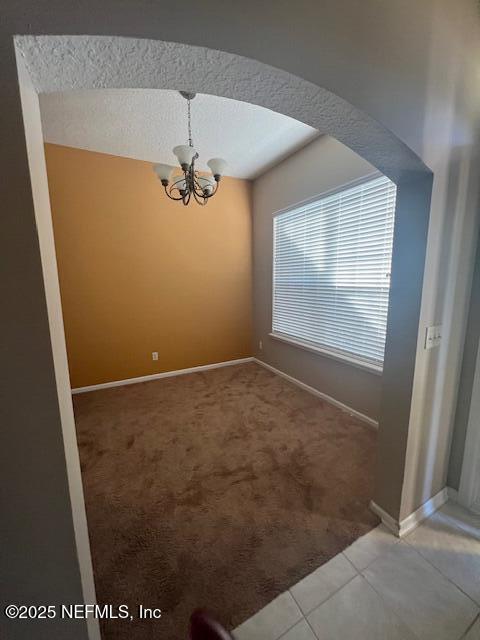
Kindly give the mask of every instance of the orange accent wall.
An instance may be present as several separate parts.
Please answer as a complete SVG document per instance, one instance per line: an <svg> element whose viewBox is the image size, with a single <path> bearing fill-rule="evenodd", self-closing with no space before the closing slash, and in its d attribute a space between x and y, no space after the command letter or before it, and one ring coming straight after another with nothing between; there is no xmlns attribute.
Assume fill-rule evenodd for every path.
<svg viewBox="0 0 480 640"><path fill-rule="evenodd" d="M70 373L72 388L251 356L251 195L249 181L223 178L218 194L204 208L193 203L186 207L168 199L152 170L152 163L60 146L46 144L45 149ZM159 362L152 361L152 351L159 351Z"/></svg>

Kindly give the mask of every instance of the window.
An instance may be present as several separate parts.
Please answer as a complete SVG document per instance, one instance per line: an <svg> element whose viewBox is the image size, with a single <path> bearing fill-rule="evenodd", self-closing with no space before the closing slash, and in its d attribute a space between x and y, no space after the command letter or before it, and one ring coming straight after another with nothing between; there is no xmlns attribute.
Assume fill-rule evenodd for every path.
<svg viewBox="0 0 480 640"><path fill-rule="evenodd" d="M383 364L386 330L396 191L396 185L383 176L345 187L308 203L299 205L274 216L274 257L272 335L339 356L381 371Z"/></svg>

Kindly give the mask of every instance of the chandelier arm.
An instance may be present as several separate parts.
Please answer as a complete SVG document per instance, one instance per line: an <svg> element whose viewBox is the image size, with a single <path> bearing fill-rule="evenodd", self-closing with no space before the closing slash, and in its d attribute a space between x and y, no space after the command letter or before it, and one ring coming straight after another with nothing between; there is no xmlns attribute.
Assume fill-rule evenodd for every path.
<svg viewBox="0 0 480 640"><path fill-rule="evenodd" d="M199 194L195 191L192 191L194 199L199 205L204 206L207 202L205 196Z"/></svg>
<svg viewBox="0 0 480 640"><path fill-rule="evenodd" d="M168 197L173 200L178 201L182 200L183 198L184 197L180 195L177 197L173 196L172 193L172 189L173 185L169 188L171 189L167 189L167 187L164 187L165 192Z"/></svg>
<svg viewBox="0 0 480 640"><path fill-rule="evenodd" d="M193 180L194 184L194 190L198 196L206 200L210 198L218 192L219 182L215 181L215 188L211 192L206 194L201 184L198 180L198 176L195 171Z"/></svg>
<svg viewBox="0 0 480 640"><path fill-rule="evenodd" d="M198 180L196 175L194 173L193 180L193 189L196 194L200 197L203 197L204 193L204 190L201 184Z"/></svg>
<svg viewBox="0 0 480 640"><path fill-rule="evenodd" d="M207 199L213 197L217 192L219 188L219 182L216 182L216 184L214 190L205 196Z"/></svg>
<svg viewBox="0 0 480 640"><path fill-rule="evenodd" d="M179 188L174 186L183 180L184 180L187 185L188 183L188 169L187 171L183 170L183 176L174 176L174 178L171 186L170 189L177 188L177 189Z"/></svg>

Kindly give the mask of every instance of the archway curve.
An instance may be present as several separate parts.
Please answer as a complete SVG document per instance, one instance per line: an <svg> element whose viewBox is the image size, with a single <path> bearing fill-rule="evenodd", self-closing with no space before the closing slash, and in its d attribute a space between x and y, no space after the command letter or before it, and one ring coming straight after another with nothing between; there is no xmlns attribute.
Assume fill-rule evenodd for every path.
<svg viewBox="0 0 480 640"><path fill-rule="evenodd" d="M129 88L190 90L256 104L299 120L335 138L363 157L396 182L411 173L429 174L429 170L413 151L388 130L372 118L329 91L290 73L263 63L234 54L198 46L155 40L105 36L16 36L15 43L24 60L36 91L42 93L71 90Z"/></svg>
<svg viewBox="0 0 480 640"><path fill-rule="evenodd" d="M16 49L36 93L88 89L135 88L189 90L252 103L297 119L335 138L363 157L398 184L386 346L384 363L375 502L387 525L398 529L402 498L411 410L413 382L419 341L419 324L432 180L432 173L413 151L396 136L370 116L333 93L302 78L267 64L235 54L199 46L156 40L114 36L14 36Z"/></svg>

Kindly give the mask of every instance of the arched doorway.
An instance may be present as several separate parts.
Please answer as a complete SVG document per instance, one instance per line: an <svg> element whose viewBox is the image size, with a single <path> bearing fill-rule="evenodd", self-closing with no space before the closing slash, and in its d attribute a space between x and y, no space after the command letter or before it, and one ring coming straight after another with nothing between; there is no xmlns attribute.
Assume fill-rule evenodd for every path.
<svg viewBox="0 0 480 640"><path fill-rule="evenodd" d="M29 36L17 39L17 48L24 60L24 71L36 92L90 88L135 88L188 89L254 103L300 120L336 138L361 155L397 183L398 189L390 306L384 373L383 407L380 428L380 445L376 502L394 520L398 519L404 470L417 339L427 227L431 174L419 159L389 131L342 99L314 84L270 66L229 53L180 44L149 40L88 36ZM62 328L58 321L61 316L58 286L55 281L53 246L49 228L48 203L35 197L45 284L49 301L51 340L57 354L56 365L57 380L68 380ZM69 474L74 515L78 515L77 546L80 537L85 536L85 524L75 508L82 499L76 454L71 451L75 441L68 384L59 389L60 405L63 409L64 435ZM38 140L31 137L26 126L32 172ZM37 179L37 196L47 186L40 167ZM82 563L89 564L88 547L84 546Z"/></svg>

